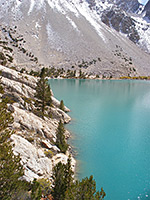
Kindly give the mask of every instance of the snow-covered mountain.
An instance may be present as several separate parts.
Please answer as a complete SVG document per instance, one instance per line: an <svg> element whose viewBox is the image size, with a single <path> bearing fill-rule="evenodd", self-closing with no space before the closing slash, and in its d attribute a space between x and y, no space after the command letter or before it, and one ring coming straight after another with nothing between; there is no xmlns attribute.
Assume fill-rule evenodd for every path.
<svg viewBox="0 0 150 200"><path fill-rule="evenodd" d="M127 37L132 41L141 47L145 51L150 53L150 40L147 38L150 38L150 20L146 20L146 19L150 19L150 0L146 5L146 6L141 5L137 0L114 0L116 1L110 0L104 0L102 1L93 1L96 2L91 4L92 1L88 1L91 8L96 10L98 15L100 15L102 22L103 22L108 26L115 29L117 31L124 34Z"/></svg>
<svg viewBox="0 0 150 200"><path fill-rule="evenodd" d="M145 19L147 19L150 23L150 0L149 0L144 8L145 15Z"/></svg>
<svg viewBox="0 0 150 200"><path fill-rule="evenodd" d="M150 67L148 63L150 59L150 55L147 54L127 38L128 37L133 41L145 48L148 51L150 51L150 43L149 38L150 28L148 23L142 18L142 14L138 15L134 14L139 10L139 3L136 8L136 4L137 0L130 1L116 0L115 1L109 0L7 0L9 1L0 0L0 22L1 24L13 27L17 26L17 30L23 35L26 41L23 46L31 50L39 59L40 63L57 67L71 68L73 65L76 69L79 65L85 68L81 63L86 62L90 63L85 69L92 73L102 74L108 76L131 75L141 74L144 75L150 74ZM26 63L18 56L16 61L22 64ZM128 1L128 6L124 3ZM129 13L123 11L123 9L128 11Z"/></svg>
<svg viewBox="0 0 150 200"><path fill-rule="evenodd" d="M130 12L133 13L131 12L135 13L138 9L140 5L138 1L139 0L116 0L116 2L117 6L118 6L124 10L125 11Z"/></svg>

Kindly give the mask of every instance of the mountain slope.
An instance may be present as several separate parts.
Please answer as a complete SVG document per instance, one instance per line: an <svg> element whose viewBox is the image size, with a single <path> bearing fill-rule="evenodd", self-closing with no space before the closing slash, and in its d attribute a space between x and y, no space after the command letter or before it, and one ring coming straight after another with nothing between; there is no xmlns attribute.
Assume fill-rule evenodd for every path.
<svg viewBox="0 0 150 200"><path fill-rule="evenodd" d="M150 2L149 0L144 8L144 11L146 15L145 14L145 18L147 18L150 22Z"/></svg>
<svg viewBox="0 0 150 200"><path fill-rule="evenodd" d="M2 8L0 12L0 22L7 25L13 26L17 26L20 33L23 34L26 42L24 46L33 52L33 54L39 58L39 62L44 64L62 68L70 68L74 65L77 70L78 66L83 60L89 62L93 60L97 61L86 69L89 73L94 73L107 76L134 75L138 74L145 75L150 74L150 68L148 63L150 56L141 50L124 36L118 33L110 27L110 28L103 23L101 21L100 15L97 10L90 7L88 2L84 1L48 0L23 0L25 1L14 0L7 2L0 0L0 4ZM110 0L104 3L101 1L96 0L92 2L99 3L99 8L101 4L104 9L113 5ZM18 56L17 60L20 64L25 65L25 62Z"/></svg>
<svg viewBox="0 0 150 200"><path fill-rule="evenodd" d="M135 13L138 9L140 5L138 1L139 0L125 0L127 1L121 0L116 0L116 4L125 11L131 12Z"/></svg>

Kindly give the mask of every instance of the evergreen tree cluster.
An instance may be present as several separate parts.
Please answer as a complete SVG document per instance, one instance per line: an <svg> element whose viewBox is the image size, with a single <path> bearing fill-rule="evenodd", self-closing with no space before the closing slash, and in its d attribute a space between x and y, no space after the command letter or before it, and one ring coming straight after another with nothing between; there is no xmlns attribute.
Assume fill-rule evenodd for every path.
<svg viewBox="0 0 150 200"><path fill-rule="evenodd" d="M0 134L0 199L3 200L9 200L16 199L16 196L19 196L20 192L25 192L24 188L25 189L27 185L25 181L22 181L18 179L22 176L23 176L23 168L21 164L20 163L20 157L13 154L12 148L9 141L8 140L10 136L10 132L11 131L7 130Z"/></svg>
<svg viewBox="0 0 150 200"><path fill-rule="evenodd" d="M102 187L101 190L102 191L96 191L96 183L94 179L93 181L93 176L90 176L88 179L87 177L81 180L82 181L76 180L75 182L74 178L74 174L71 168L71 159L69 156L67 164L65 165L60 162L54 167L53 172L53 180L52 195L54 199L55 200L103 200L106 195Z"/></svg>
<svg viewBox="0 0 150 200"><path fill-rule="evenodd" d="M53 180L52 195L54 199L55 200L61 200L59 199L64 200L65 198L65 194L66 190L70 187L73 181L73 171L71 169L71 160L69 156L68 161L66 165L61 163L60 161L54 168L53 171Z"/></svg>
<svg viewBox="0 0 150 200"><path fill-rule="evenodd" d="M65 200L100 200L105 199L103 198L107 195L106 194L103 189L102 187L101 190L102 191L97 191L96 193L96 183L94 179L93 181L93 176L88 177L90 178L85 178L80 181L77 180L76 182L71 185L72 186L68 188L65 194Z"/></svg>

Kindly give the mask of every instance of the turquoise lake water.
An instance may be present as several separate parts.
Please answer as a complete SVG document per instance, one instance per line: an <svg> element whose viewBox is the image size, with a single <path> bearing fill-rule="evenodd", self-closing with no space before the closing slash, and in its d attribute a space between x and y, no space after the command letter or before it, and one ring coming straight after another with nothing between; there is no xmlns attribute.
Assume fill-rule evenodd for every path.
<svg viewBox="0 0 150 200"><path fill-rule="evenodd" d="M78 161L79 170L77 175L80 178L87 176L93 175L97 185L97 189L103 188L107 195L106 200L145 200L150 199L150 82L142 81L130 81L124 80L120 81L98 80L55 80L57 79L49 81L55 95L59 100L63 99L65 104L72 110L69 114L72 118L72 122L65 127L70 130L73 136L70 142L74 148L78 153L76 157Z"/></svg>

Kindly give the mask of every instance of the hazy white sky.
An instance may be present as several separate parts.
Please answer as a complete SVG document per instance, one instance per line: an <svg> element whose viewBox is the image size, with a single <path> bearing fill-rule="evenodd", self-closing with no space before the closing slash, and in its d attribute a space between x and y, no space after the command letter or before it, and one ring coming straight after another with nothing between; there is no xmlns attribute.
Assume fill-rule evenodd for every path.
<svg viewBox="0 0 150 200"><path fill-rule="evenodd" d="M145 4L149 1L147 0L138 0L140 3Z"/></svg>

